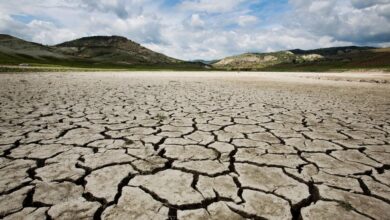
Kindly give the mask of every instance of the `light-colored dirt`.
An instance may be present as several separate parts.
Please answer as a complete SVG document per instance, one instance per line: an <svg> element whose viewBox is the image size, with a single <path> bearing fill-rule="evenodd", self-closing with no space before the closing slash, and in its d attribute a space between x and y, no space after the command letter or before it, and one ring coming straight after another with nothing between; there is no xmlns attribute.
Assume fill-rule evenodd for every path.
<svg viewBox="0 0 390 220"><path fill-rule="evenodd" d="M163 72L101 73L60 73L0 74L0 218L11 219L247 219L390 219L390 84L372 83L376 80L389 80L389 75L383 73L335 74L285 73Z"/></svg>

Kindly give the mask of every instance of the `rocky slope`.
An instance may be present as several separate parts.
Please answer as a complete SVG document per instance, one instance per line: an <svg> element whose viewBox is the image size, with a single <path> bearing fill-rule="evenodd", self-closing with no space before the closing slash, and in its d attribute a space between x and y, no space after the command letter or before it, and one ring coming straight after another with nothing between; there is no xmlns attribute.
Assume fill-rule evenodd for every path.
<svg viewBox="0 0 390 220"><path fill-rule="evenodd" d="M284 51L269 53L249 53L225 58L213 64L213 67L219 69L244 70L302 70L317 71L341 68L349 69L357 68L370 69L375 68L390 69L390 50L387 48L382 48L360 47L352 46L350 47L343 47L327 48L311 50L303 50L297 49L288 51Z"/></svg>
<svg viewBox="0 0 390 220"><path fill-rule="evenodd" d="M96 36L94 37L87 37L63 43L55 46L55 48L65 54L74 56L78 58L94 60L92 61L111 62L125 64L141 64L139 63L158 64L165 63L165 64L182 62L178 60L153 51L146 48L137 43L127 39L127 38L116 36Z"/></svg>
<svg viewBox="0 0 390 220"><path fill-rule="evenodd" d="M146 65L188 65L188 63L180 60L175 59L148 49L134 42L123 37L113 36L103 36L87 37L63 43L53 46L47 46L36 43L30 42L8 35L0 35L0 64L19 64L23 63L36 64L48 64L72 66L83 66L90 67L91 65L98 66L110 66L115 67L116 65L123 66Z"/></svg>
<svg viewBox="0 0 390 220"><path fill-rule="evenodd" d="M282 63L299 63L309 61L314 61L319 60L325 58L318 54L313 54L297 55L289 51L281 51L283 52L267 53L248 53L240 55L225 58L212 65L217 68L228 68L235 69L240 68L244 69L251 68L251 69L256 68L263 68L269 66L271 66Z"/></svg>

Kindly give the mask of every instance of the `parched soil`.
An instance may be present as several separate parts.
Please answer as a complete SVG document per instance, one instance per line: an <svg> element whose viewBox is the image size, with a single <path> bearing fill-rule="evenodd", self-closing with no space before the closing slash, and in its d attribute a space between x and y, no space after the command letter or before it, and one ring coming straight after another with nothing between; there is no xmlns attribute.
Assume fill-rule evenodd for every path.
<svg viewBox="0 0 390 220"><path fill-rule="evenodd" d="M390 85L374 83L370 80L389 80L389 75L372 75L369 81L363 74L360 78L350 74L314 75L288 73L160 72L140 72L136 73L50 73L0 74L0 218L7 219L316 219L390 219Z"/></svg>

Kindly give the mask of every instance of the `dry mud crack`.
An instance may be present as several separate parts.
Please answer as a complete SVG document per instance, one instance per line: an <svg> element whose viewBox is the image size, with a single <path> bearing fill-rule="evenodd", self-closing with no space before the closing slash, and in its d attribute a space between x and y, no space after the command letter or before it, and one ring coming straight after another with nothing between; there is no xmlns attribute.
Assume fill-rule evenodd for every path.
<svg viewBox="0 0 390 220"><path fill-rule="evenodd" d="M0 80L0 219L7 219L390 219L390 85L359 82L345 82L297 77L290 74L180 73L38 73L34 74L1 74Z"/></svg>

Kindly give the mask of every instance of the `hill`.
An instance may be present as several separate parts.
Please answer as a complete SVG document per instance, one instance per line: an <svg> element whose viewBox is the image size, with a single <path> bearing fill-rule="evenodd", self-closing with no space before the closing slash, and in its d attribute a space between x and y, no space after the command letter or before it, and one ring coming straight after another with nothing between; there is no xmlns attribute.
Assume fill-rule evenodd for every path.
<svg viewBox="0 0 390 220"><path fill-rule="evenodd" d="M49 58L56 59L69 59L69 57L63 54L59 53L54 49L50 47L35 43L25 41L21 39L8 35L0 34L0 64L17 64L25 62L35 62L39 63L44 62Z"/></svg>
<svg viewBox="0 0 390 220"><path fill-rule="evenodd" d="M198 60L190 62L179 60L150 50L135 42L121 36L98 36L86 37L66 42L53 46L49 46L27 41L8 35L0 34L0 71L19 71L13 66L24 66L20 71L31 70L30 66L36 66L41 68L33 71L43 71L42 67L51 71L55 68L82 68L86 70L107 69L132 70L158 70L162 69L169 70L231 70L254 71L337 71L360 70L379 70L390 71L390 48L358 47L354 46L326 48L310 50L302 50L298 49L268 53L247 53L229 57L219 60L210 61Z"/></svg>
<svg viewBox="0 0 390 220"><path fill-rule="evenodd" d="M323 57L318 55L314 56L304 55L300 56L293 53L289 51L282 51L284 52L264 53L248 53L240 55L225 58L213 64L213 66L217 68L240 69L260 69L269 66L271 66L282 63L286 63L303 62L305 58L303 57L311 57L312 60L316 59L320 59Z"/></svg>
<svg viewBox="0 0 390 220"><path fill-rule="evenodd" d="M214 68L228 70L251 70L274 71L338 71L364 69L373 69L390 70L390 52L389 48L358 47L354 46L350 46L348 47L340 47L326 48L311 50L301 50L299 49L269 53L249 53L225 58L216 63L212 64Z"/></svg>
<svg viewBox="0 0 390 220"><path fill-rule="evenodd" d="M90 61L115 63L120 64L173 64L183 62L178 60L153 51L146 48L137 43L134 42L123 37L115 36L95 36L93 37L86 37L56 45L55 48L62 52L64 54L70 55L82 59L89 59Z"/></svg>
<svg viewBox="0 0 390 220"><path fill-rule="evenodd" d="M155 52L144 47L137 43L123 37L115 36L100 36L86 37L52 46L47 46L36 43L30 42L8 35L0 35L0 65L17 65L22 64L32 66L53 66L70 67L93 68L128 69L177 69L182 70L190 69L199 70L204 69L205 65L198 62L187 62L172 58L160 53Z"/></svg>

